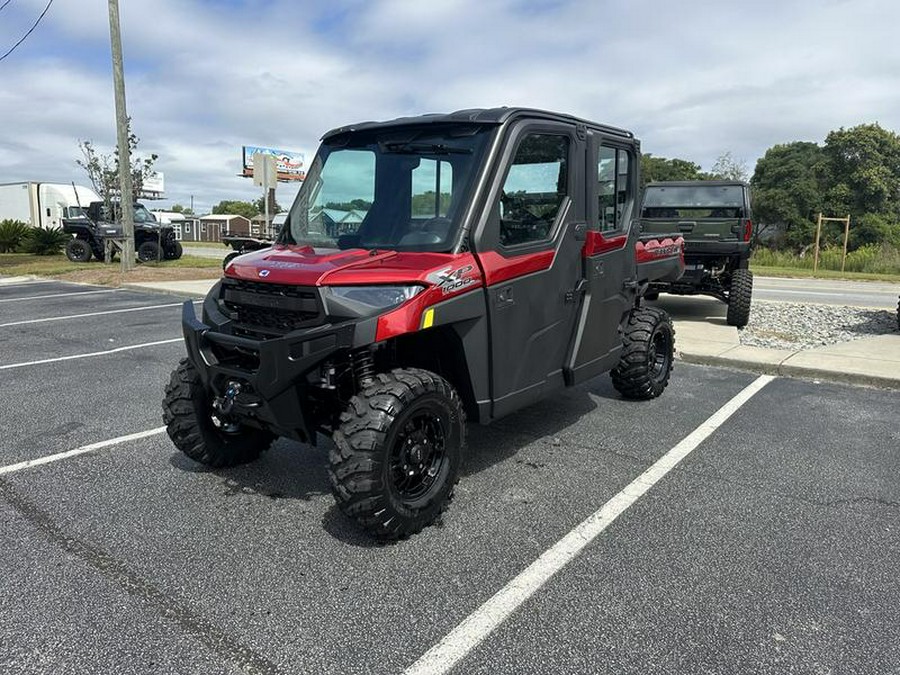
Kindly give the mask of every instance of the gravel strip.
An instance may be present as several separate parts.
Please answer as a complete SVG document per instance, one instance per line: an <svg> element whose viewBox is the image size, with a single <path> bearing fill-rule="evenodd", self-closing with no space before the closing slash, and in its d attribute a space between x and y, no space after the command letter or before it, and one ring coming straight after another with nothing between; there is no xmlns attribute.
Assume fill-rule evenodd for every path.
<svg viewBox="0 0 900 675"><path fill-rule="evenodd" d="M897 322L896 313L889 311L853 307L758 301L754 300L749 323L739 334L742 345L781 349L807 349L845 342L864 337L897 333Z"/></svg>

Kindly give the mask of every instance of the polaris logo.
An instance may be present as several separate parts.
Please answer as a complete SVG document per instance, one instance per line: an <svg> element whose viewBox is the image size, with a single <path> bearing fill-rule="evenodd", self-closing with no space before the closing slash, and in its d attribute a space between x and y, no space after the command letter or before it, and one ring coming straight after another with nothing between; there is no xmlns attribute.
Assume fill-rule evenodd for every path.
<svg viewBox="0 0 900 675"><path fill-rule="evenodd" d="M269 276L270 272L270 270L266 269L261 269L263 270L259 270L258 275L259 277L264 278Z"/></svg>

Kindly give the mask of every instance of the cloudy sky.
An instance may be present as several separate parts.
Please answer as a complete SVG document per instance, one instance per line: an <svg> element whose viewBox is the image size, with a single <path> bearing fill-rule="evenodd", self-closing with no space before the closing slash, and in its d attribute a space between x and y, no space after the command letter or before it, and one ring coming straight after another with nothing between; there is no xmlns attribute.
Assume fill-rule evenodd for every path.
<svg viewBox="0 0 900 675"><path fill-rule="evenodd" d="M757 0L753 2L621 0L120 0L128 107L143 152L159 154L157 168L165 174L167 199L157 206L194 201L196 211L205 211L222 199L254 199L258 189L240 177L242 144L304 151L309 160L323 131L350 122L473 107L520 105L552 109L631 129L642 141L645 153L694 160L707 169L724 150L752 165L772 144L797 140L821 141L829 130L874 121L900 131L900 3L889 0ZM90 139L103 150L113 149L115 134L106 0L54 0L44 20L20 47L0 63L0 183L27 180L87 182L76 163L79 139ZM0 55L26 33L48 0L10 0L0 11ZM278 201L289 204L296 188L281 186Z"/></svg>

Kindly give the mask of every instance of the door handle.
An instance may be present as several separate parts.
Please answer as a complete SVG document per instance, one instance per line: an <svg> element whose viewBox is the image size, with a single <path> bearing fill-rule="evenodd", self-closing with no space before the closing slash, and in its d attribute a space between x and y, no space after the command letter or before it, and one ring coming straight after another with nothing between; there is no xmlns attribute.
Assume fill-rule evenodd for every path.
<svg viewBox="0 0 900 675"><path fill-rule="evenodd" d="M682 232L692 232L697 222L689 221L683 221L678 223L678 229Z"/></svg>
<svg viewBox="0 0 900 675"><path fill-rule="evenodd" d="M508 286L498 290L496 298L496 304L501 307L510 305L514 303L513 294L513 286Z"/></svg>
<svg viewBox="0 0 900 675"><path fill-rule="evenodd" d="M573 229L573 233L576 241L585 241L587 228L586 223L579 223L574 225Z"/></svg>

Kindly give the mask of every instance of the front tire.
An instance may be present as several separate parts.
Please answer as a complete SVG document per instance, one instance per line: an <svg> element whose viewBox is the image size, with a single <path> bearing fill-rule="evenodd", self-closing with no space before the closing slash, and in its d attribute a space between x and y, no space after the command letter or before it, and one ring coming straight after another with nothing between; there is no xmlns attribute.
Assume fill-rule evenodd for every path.
<svg viewBox="0 0 900 675"><path fill-rule="evenodd" d="M141 263L162 260L163 256L162 251L157 242L153 241L144 241L137 249L137 258Z"/></svg>
<svg viewBox="0 0 900 675"><path fill-rule="evenodd" d="M632 312L625 327L623 338L623 350L618 364L611 372L612 383L617 391L625 398L643 400L655 398L662 394L669 381L674 359L674 329L671 319L665 311L654 307L643 307Z"/></svg>
<svg viewBox="0 0 900 675"><path fill-rule="evenodd" d="M729 292L726 320L728 325L742 328L748 324L750 315L753 284L753 276L751 271L747 269L738 269L733 271Z"/></svg>
<svg viewBox="0 0 900 675"><path fill-rule="evenodd" d="M394 540L408 537L436 521L451 499L454 486L459 478L465 446L465 415L458 394L450 384L436 374L421 369L396 369L390 373L377 375L374 381L352 399L334 436L334 444L329 457L329 478L338 507L370 534L381 540Z"/></svg>
<svg viewBox="0 0 900 675"><path fill-rule="evenodd" d="M173 373L165 390L165 397L162 403L164 421L170 438L178 449L195 461L214 468L233 466L254 461L274 440L274 434L251 427L241 427L228 433L215 425L210 400L196 369L188 359L182 359Z"/></svg>
<svg viewBox="0 0 900 675"><path fill-rule="evenodd" d="M92 259L93 252L88 242L82 239L74 238L66 242L65 252L68 259L73 262L80 263L87 263Z"/></svg>

